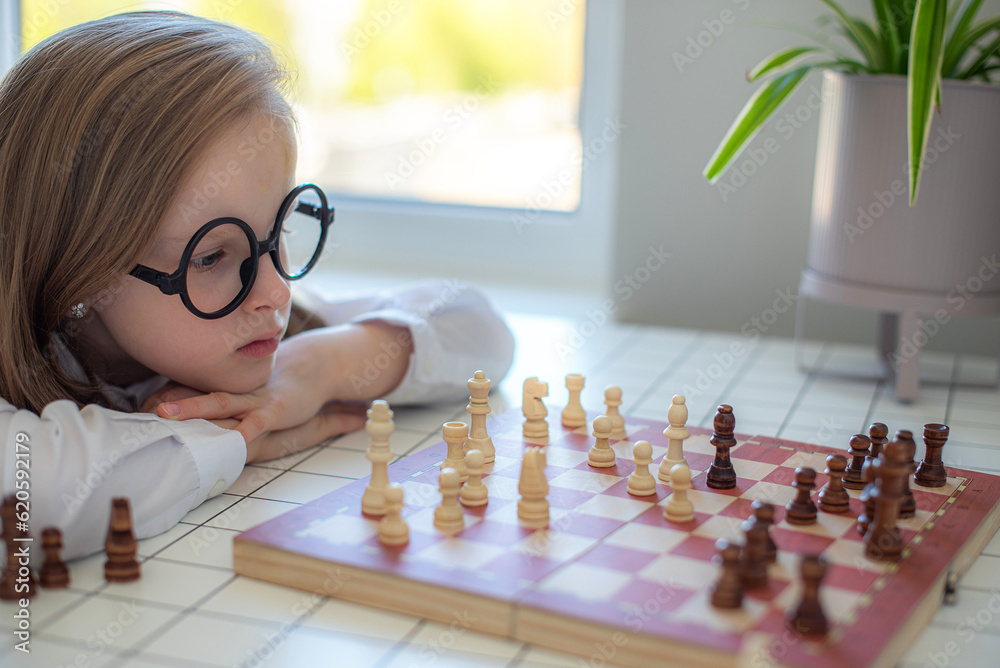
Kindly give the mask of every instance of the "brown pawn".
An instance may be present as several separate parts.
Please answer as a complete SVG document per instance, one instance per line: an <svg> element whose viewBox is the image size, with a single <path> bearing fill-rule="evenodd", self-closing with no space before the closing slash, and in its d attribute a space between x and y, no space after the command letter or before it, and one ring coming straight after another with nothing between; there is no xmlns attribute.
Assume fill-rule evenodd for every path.
<svg viewBox="0 0 1000 668"><path fill-rule="evenodd" d="M816 487L815 482L816 474L815 470L809 467L798 467L795 471L795 478L793 485L797 491L796 497L786 505L786 519L790 524L803 525L815 523L817 519L817 509L810 497L810 491Z"/></svg>
<svg viewBox="0 0 1000 668"><path fill-rule="evenodd" d="M70 581L69 569L61 559L60 554L63 547L61 531L53 526L42 530L42 548L45 553L45 560L39 572L41 586L47 588L64 588L68 586Z"/></svg>
<svg viewBox="0 0 1000 668"><path fill-rule="evenodd" d="M713 607L725 609L737 609L742 606L743 588L740 575L740 546L732 544L724 538L719 538L715 544L717 555L712 561L721 565L720 575L718 580L710 586L710 600Z"/></svg>
<svg viewBox="0 0 1000 668"><path fill-rule="evenodd" d="M756 499L752 502L751 506L754 518L765 527L767 539L765 546L766 563L776 563L777 559L777 547L770 535L770 528L774 523L774 517L775 509L773 504Z"/></svg>
<svg viewBox="0 0 1000 668"><path fill-rule="evenodd" d="M136 558L138 545L133 532L133 526L129 502L127 498L119 497L112 499L112 507L105 547L107 558L104 568L106 581L119 583L130 582L140 578L140 566Z"/></svg>
<svg viewBox="0 0 1000 668"><path fill-rule="evenodd" d="M903 479L903 497L899 513L899 518L909 518L915 516L917 507L915 497L910 487L910 480L911 474L916 470L916 465L914 460L916 452L916 445L912 436L912 432L908 430L897 430L895 439L903 444L904 448L904 457L907 464L907 472Z"/></svg>
<svg viewBox="0 0 1000 668"><path fill-rule="evenodd" d="M792 631L805 635L822 635L827 633L828 627L827 619L820 602L819 593L821 582L826 572L826 562L818 555L804 555L801 561L800 570L802 582L802 594L799 604L794 608L789 609L786 614L786 624Z"/></svg>
<svg viewBox="0 0 1000 668"><path fill-rule="evenodd" d="M850 453L852 457L850 464L845 470L843 481L844 486L850 489L863 489L865 485L862 476L862 469L871 448L871 440L866 434L856 434L850 438Z"/></svg>
<svg viewBox="0 0 1000 668"><path fill-rule="evenodd" d="M0 575L0 600L15 600L34 597L37 589L37 581L30 567L21 567L20 559L29 543L22 539L29 538L27 529L18 528L17 507L18 501L14 495L7 495L0 506L0 534L6 546L6 563Z"/></svg>
<svg viewBox="0 0 1000 668"><path fill-rule="evenodd" d="M745 541L739 559L741 580L744 588L748 589L765 588L768 583L768 527L766 523L758 521L755 515L743 522L741 527L745 534Z"/></svg>
<svg viewBox="0 0 1000 668"><path fill-rule="evenodd" d="M863 476L866 486L859 497L862 507L862 512L858 515L856 528L860 536L864 537L871 523L875 511L874 486L875 475L874 460L867 460L863 467Z"/></svg>
<svg viewBox="0 0 1000 668"><path fill-rule="evenodd" d="M866 459L863 469L863 479L866 483L859 497L864 509L858 518L858 530L861 536L864 535L874 514L874 500L870 497L875 488L874 479L874 473L866 477L864 469L876 460L887 442L888 427L883 423L876 422L869 425L869 435L872 447L871 453Z"/></svg>
<svg viewBox="0 0 1000 668"><path fill-rule="evenodd" d="M731 405L722 404L718 406L716 415L714 419L714 433L710 441L716 448L716 455L707 473L707 485L714 489L731 489L736 487L737 477L730 458L730 449L738 443L733 435L735 428L735 419Z"/></svg>
<svg viewBox="0 0 1000 668"><path fill-rule="evenodd" d="M902 535L896 523L904 496L904 483L909 474L910 461L907 455L907 447L905 443L897 439L887 445L878 459L869 466L875 478L875 489L871 494L875 504L875 511L864 537L866 548L866 556L873 559L892 560L900 557L903 547Z"/></svg>
<svg viewBox="0 0 1000 668"><path fill-rule="evenodd" d="M941 451L949 436L949 427L939 423L929 423L924 425L923 437L925 445L925 455L915 472L914 482L919 485L927 487L941 487L947 484L947 472L942 461Z"/></svg>
<svg viewBox="0 0 1000 668"><path fill-rule="evenodd" d="M876 422L869 425L869 435L872 446L871 454L866 461L873 461L880 454L882 449L888 442L888 428L884 423Z"/></svg>
<svg viewBox="0 0 1000 668"><path fill-rule="evenodd" d="M848 511L850 498L844 486L843 480L847 463L846 457L839 454L831 454L826 458L827 466L825 472L829 479L827 484L818 494L819 508L825 512L832 513L842 513Z"/></svg>

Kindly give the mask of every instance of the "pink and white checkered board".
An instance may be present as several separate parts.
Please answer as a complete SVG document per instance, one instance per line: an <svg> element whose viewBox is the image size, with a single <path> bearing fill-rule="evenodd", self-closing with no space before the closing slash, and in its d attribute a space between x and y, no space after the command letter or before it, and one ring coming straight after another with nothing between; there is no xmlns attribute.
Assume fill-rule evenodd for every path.
<svg viewBox="0 0 1000 668"><path fill-rule="evenodd" d="M735 490L709 490L705 473L715 455L709 431L693 428L683 450L692 472L694 521L672 524L661 513L670 488L658 482L656 496L634 497L626 491L633 442L642 439L653 444L652 474L666 451L665 423L627 418L628 439L611 442L618 457L615 468L590 468L586 455L594 440L587 427L571 431L558 425L559 410L550 408L546 472L551 510L550 529L537 531L520 526L516 510L521 455L527 445L544 444L522 438L520 410L493 417L487 425L496 449L496 463L487 467L488 506L466 510L466 528L454 536L444 536L433 527L433 511L440 499L437 476L448 447L443 441L389 466L389 477L404 488L410 543L403 548L385 548L377 540L377 520L363 516L359 504L367 479L359 480L239 535L234 542L234 571L250 577L447 622L461 619L473 628L588 657L594 655L625 666L672 665L732 666L749 660L751 665L827 666L895 664L940 605L948 572L963 573L1000 525L1000 477L950 468L947 487L932 489L913 485L918 507L916 517L900 522L907 544L900 562L869 561L854 525L861 508L853 489L850 511L841 515L819 512L817 524L796 527L784 521L784 506L796 493L791 484L796 466L810 466L818 472L814 498L825 482L825 458L833 449L759 436L740 436L730 455L738 477ZM756 498L777 506L771 534L778 547L778 562L769 567L769 587L746 592L741 610L717 610L708 603L708 589L720 571L712 561L717 537L742 540L741 525ZM832 631L819 640L800 637L784 627L784 612L799 599L798 560L806 552L823 554L829 565L820 594Z"/></svg>

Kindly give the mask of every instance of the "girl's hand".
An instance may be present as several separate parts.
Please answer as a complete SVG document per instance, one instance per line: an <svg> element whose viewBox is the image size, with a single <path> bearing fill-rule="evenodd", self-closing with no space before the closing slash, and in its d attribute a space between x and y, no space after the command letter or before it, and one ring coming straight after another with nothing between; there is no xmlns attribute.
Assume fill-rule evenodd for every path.
<svg viewBox="0 0 1000 668"><path fill-rule="evenodd" d="M339 400L366 401L395 387L405 371L411 349L401 348L395 365L383 371L379 378L364 388L371 396L359 396L349 381L372 356L383 351L378 346L381 342L398 338L400 328L367 323L358 325L312 330L283 341L276 354L275 369L265 385L251 392L242 394L215 392L193 396L159 406L159 416L175 419L205 418L212 420L232 417L241 420L236 429L242 433L247 443L252 444L263 435L272 434L266 439L273 444L262 449L269 454L282 448L273 445L274 439L294 437L303 449L338 434L364 426L364 417L344 410L343 406L322 410L328 402Z"/></svg>
<svg viewBox="0 0 1000 668"><path fill-rule="evenodd" d="M291 454L308 448L323 442L335 436L362 428L366 421L365 408L357 406L339 406L332 403L327 405L315 416L302 425L284 430L265 432L247 443L247 463L267 461ZM221 422L238 423L237 419L211 420L217 424Z"/></svg>
<svg viewBox="0 0 1000 668"><path fill-rule="evenodd" d="M171 381L145 399L139 411L160 415L164 417L159 411L159 405L163 403L179 401L188 398L197 396L201 396L205 393L172 381Z"/></svg>

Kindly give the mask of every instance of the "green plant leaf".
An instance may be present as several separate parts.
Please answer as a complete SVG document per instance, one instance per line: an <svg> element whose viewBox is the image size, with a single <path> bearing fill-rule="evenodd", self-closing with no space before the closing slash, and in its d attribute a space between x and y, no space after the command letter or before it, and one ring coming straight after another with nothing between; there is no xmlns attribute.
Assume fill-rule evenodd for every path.
<svg viewBox="0 0 1000 668"><path fill-rule="evenodd" d="M971 79L988 71L987 66L991 58L996 57L1000 51L1000 35L998 35L993 42L983 48L980 54L968 67L955 77L958 79Z"/></svg>
<svg viewBox="0 0 1000 668"><path fill-rule="evenodd" d="M940 85L944 38L947 22L947 0L918 0L911 31L908 76L908 140L910 167L910 206L916 202L921 172L920 167L931 125L935 104L935 96Z"/></svg>
<svg viewBox="0 0 1000 668"><path fill-rule="evenodd" d="M841 25L842 31L846 38L853 43L867 60L870 67L877 70L881 69L881 56L879 44L874 32L871 27L859 20L850 16L833 0L820 0L834 11Z"/></svg>
<svg viewBox="0 0 1000 668"><path fill-rule="evenodd" d="M820 51L820 49L815 47L799 47L779 51L766 58L754 68L747 73L747 80L753 82L766 75L772 74L786 65L806 54Z"/></svg>
<svg viewBox="0 0 1000 668"><path fill-rule="evenodd" d="M969 33L969 29L982 3L982 0L970 0L965 6L964 10L960 13L950 34L946 41L942 69L942 76L951 77L958 65L961 58L967 51L970 45L962 46L965 38Z"/></svg>
<svg viewBox="0 0 1000 668"><path fill-rule="evenodd" d="M801 83L806 76L815 66L807 65L770 79L759 88L745 105L704 169L703 174L711 183L715 183L725 170L748 142L752 139L775 110Z"/></svg>
<svg viewBox="0 0 1000 668"><path fill-rule="evenodd" d="M882 46L883 60L888 73L902 73L899 69L901 62L902 47L898 27L893 17L891 4L890 0L873 0L873 6L881 37L880 42Z"/></svg>
<svg viewBox="0 0 1000 668"><path fill-rule="evenodd" d="M956 42L954 48L953 61L950 63L952 72L958 67L962 58L969 53L975 44L992 32L996 31L1000 33L1000 17L995 17L981 21L974 25L963 35ZM942 74L950 72L942 67Z"/></svg>

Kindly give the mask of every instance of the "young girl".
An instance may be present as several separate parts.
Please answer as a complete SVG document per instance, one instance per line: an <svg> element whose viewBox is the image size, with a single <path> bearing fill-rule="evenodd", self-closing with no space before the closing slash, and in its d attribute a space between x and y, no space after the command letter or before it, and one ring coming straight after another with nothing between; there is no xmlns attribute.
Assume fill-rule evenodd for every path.
<svg viewBox="0 0 1000 668"><path fill-rule="evenodd" d="M505 324L480 294L452 283L423 283L399 291L335 302L312 297L310 309L292 301L290 285L318 262L334 213L318 186L295 186L296 147L294 118L283 96L287 75L259 39L233 27L173 12L122 14L68 29L31 49L4 78L0 90L0 434L3 438L0 489L4 495L29 488L31 533L52 525L62 529L66 559L102 549L113 496L130 497L138 537L164 532L204 500L229 488L246 464L292 453L364 425L362 405L380 396L394 403L456 399L467 395L466 380L481 367L497 382L510 366L514 341ZM29 463L29 477L16 472Z"/></svg>

